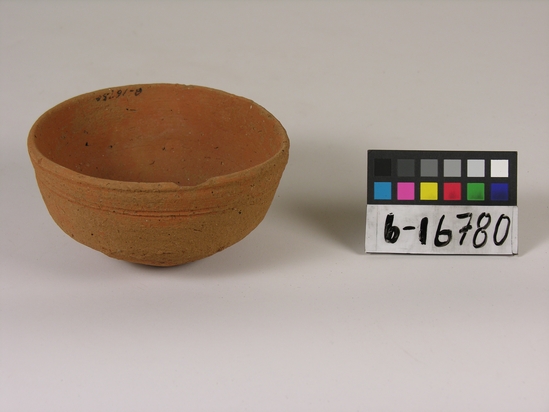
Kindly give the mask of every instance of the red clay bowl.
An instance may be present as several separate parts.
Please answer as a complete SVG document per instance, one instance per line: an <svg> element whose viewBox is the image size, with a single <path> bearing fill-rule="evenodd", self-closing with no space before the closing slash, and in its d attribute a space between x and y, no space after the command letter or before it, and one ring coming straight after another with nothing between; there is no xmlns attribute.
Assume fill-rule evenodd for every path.
<svg viewBox="0 0 549 412"><path fill-rule="evenodd" d="M279 121L263 108L250 100L210 88L172 84L145 84L106 89L74 97L50 109L36 121L29 133L28 148L40 191L50 214L61 229L77 241L117 259L157 266L172 266L203 258L222 250L244 238L262 221L271 203L288 159L289 141L286 133Z"/></svg>

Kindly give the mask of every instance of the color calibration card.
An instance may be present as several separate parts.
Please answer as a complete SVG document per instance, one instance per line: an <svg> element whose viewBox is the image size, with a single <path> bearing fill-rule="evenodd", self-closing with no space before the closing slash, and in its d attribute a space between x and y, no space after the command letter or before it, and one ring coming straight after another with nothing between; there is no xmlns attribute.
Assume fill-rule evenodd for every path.
<svg viewBox="0 0 549 412"><path fill-rule="evenodd" d="M379 253L455 254L518 254L517 159L517 152L437 151L416 151L370 150L368 154L368 197L366 231L366 252Z"/></svg>

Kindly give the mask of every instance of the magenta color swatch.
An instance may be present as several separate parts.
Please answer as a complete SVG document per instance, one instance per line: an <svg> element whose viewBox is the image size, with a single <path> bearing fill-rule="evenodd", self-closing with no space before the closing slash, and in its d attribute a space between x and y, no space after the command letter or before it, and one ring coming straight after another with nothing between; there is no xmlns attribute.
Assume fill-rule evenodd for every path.
<svg viewBox="0 0 549 412"><path fill-rule="evenodd" d="M412 182L398 182L397 185L397 199L400 200L414 200L415 198L415 184Z"/></svg>

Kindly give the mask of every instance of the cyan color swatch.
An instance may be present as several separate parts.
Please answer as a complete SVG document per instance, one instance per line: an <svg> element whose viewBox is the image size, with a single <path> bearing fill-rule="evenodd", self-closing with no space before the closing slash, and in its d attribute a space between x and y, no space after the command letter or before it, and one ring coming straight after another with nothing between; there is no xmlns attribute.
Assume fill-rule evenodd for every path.
<svg viewBox="0 0 549 412"><path fill-rule="evenodd" d="M374 182L374 199L377 200L391 200L392 198L392 186L391 182Z"/></svg>

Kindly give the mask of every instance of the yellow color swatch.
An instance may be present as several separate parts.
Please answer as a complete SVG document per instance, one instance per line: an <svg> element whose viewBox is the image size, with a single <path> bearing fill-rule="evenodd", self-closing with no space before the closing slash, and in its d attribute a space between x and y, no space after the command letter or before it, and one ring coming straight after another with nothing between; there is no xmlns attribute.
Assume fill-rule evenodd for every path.
<svg viewBox="0 0 549 412"><path fill-rule="evenodd" d="M438 183L434 182L420 182L420 200L438 200Z"/></svg>

